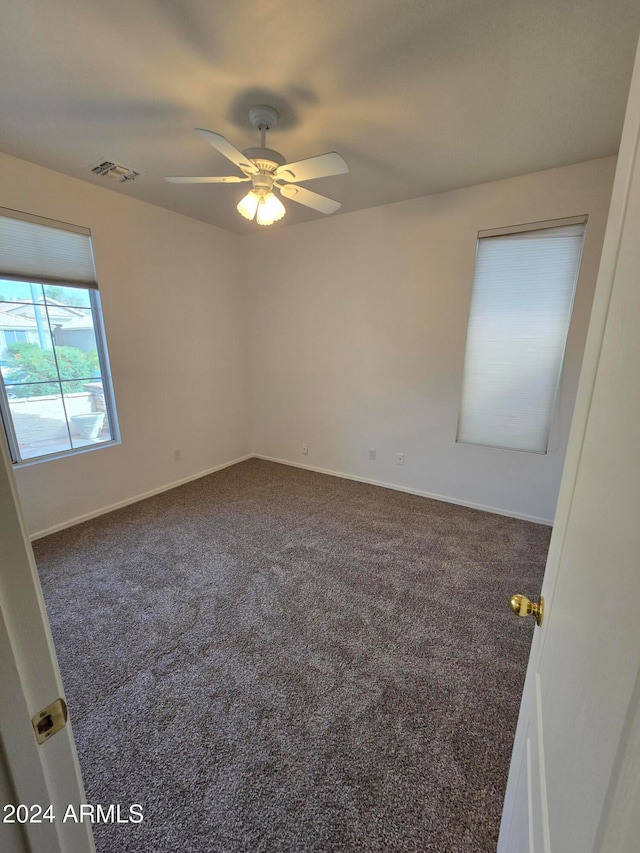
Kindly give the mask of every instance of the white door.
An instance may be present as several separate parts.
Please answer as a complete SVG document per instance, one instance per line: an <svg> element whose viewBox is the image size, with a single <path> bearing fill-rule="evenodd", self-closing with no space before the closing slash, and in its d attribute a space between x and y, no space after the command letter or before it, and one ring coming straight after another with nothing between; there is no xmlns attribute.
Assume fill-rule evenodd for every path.
<svg viewBox="0 0 640 853"><path fill-rule="evenodd" d="M51 740L38 746L31 721L33 716L63 695L60 677L32 552L20 510L12 472L4 441L0 439L0 698L0 792L3 796L0 806L0 850L12 853L28 850L32 853L93 853L94 849L90 824L62 821L68 804L72 804L77 814L79 804L84 802L84 792L70 724L52 736ZM27 823L5 823L5 819L25 820L24 808L14 816L4 805L11 804L28 806Z"/></svg>
<svg viewBox="0 0 640 853"><path fill-rule="evenodd" d="M584 363L543 588L545 611L542 624L535 632L512 759L498 847L499 853L633 853L640 850L640 156L640 48L629 100Z"/></svg>

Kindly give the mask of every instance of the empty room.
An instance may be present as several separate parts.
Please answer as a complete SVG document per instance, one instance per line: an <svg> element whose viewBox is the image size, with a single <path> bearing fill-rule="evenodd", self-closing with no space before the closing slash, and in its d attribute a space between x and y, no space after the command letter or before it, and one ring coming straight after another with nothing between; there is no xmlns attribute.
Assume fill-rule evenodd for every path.
<svg viewBox="0 0 640 853"><path fill-rule="evenodd" d="M635 0L244 0L30 1L4 9L0 56L0 846L6 853L423 853L632 853L637 842L640 750L639 492L640 140L640 7Z"/></svg>

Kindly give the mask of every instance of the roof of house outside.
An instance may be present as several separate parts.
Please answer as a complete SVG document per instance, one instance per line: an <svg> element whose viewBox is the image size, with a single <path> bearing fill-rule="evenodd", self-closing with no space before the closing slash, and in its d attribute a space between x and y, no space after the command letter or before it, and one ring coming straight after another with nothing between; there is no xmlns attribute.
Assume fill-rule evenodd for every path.
<svg viewBox="0 0 640 853"><path fill-rule="evenodd" d="M72 317L85 316L86 309L70 306L61 302L47 298L46 302L46 306L49 316L67 316L71 315ZM0 299L1 310L7 313L25 315L25 312L32 311L34 303L14 301ZM40 307L45 304L43 300L39 299L37 303Z"/></svg>
<svg viewBox="0 0 640 853"><path fill-rule="evenodd" d="M36 323L34 319L10 313L1 308L0 309L0 329L5 330L22 330L36 328Z"/></svg>
<svg viewBox="0 0 640 853"><path fill-rule="evenodd" d="M75 308L58 303L48 302L47 308L48 318L53 327L73 328L78 329L93 329L93 324L90 309ZM0 329L14 330L37 329L37 324L33 312L34 305L30 303L16 303L0 301ZM43 315L43 320L46 326L46 319Z"/></svg>

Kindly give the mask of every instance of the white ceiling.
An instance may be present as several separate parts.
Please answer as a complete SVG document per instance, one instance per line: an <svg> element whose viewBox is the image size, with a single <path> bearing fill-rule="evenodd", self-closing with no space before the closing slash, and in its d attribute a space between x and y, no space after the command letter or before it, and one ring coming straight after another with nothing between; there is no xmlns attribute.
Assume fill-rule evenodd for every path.
<svg viewBox="0 0 640 853"><path fill-rule="evenodd" d="M350 174L309 182L306 187L343 201L341 213L617 153L640 21L639 0L224 0L26 0L4 4L0 43L0 150L242 234L261 228L242 219L235 209L245 185L170 185L162 176L239 174L234 166L193 132L196 126L218 131L240 149L259 144L259 136L248 123L248 107L267 102L280 110L280 126L267 136L267 145L281 151L289 162L334 150L349 162ZM87 171L98 159L111 159L144 173L134 183L116 184ZM275 227L323 217L318 213L286 200L287 217Z"/></svg>

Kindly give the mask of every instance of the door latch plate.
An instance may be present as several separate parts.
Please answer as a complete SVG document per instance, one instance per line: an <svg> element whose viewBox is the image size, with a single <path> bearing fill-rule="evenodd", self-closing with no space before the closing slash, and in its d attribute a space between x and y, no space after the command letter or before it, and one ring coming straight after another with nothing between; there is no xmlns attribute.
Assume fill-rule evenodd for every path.
<svg viewBox="0 0 640 853"><path fill-rule="evenodd" d="M38 745L48 740L66 725L68 717L67 707L64 699L59 698L36 714L32 719L32 723Z"/></svg>

